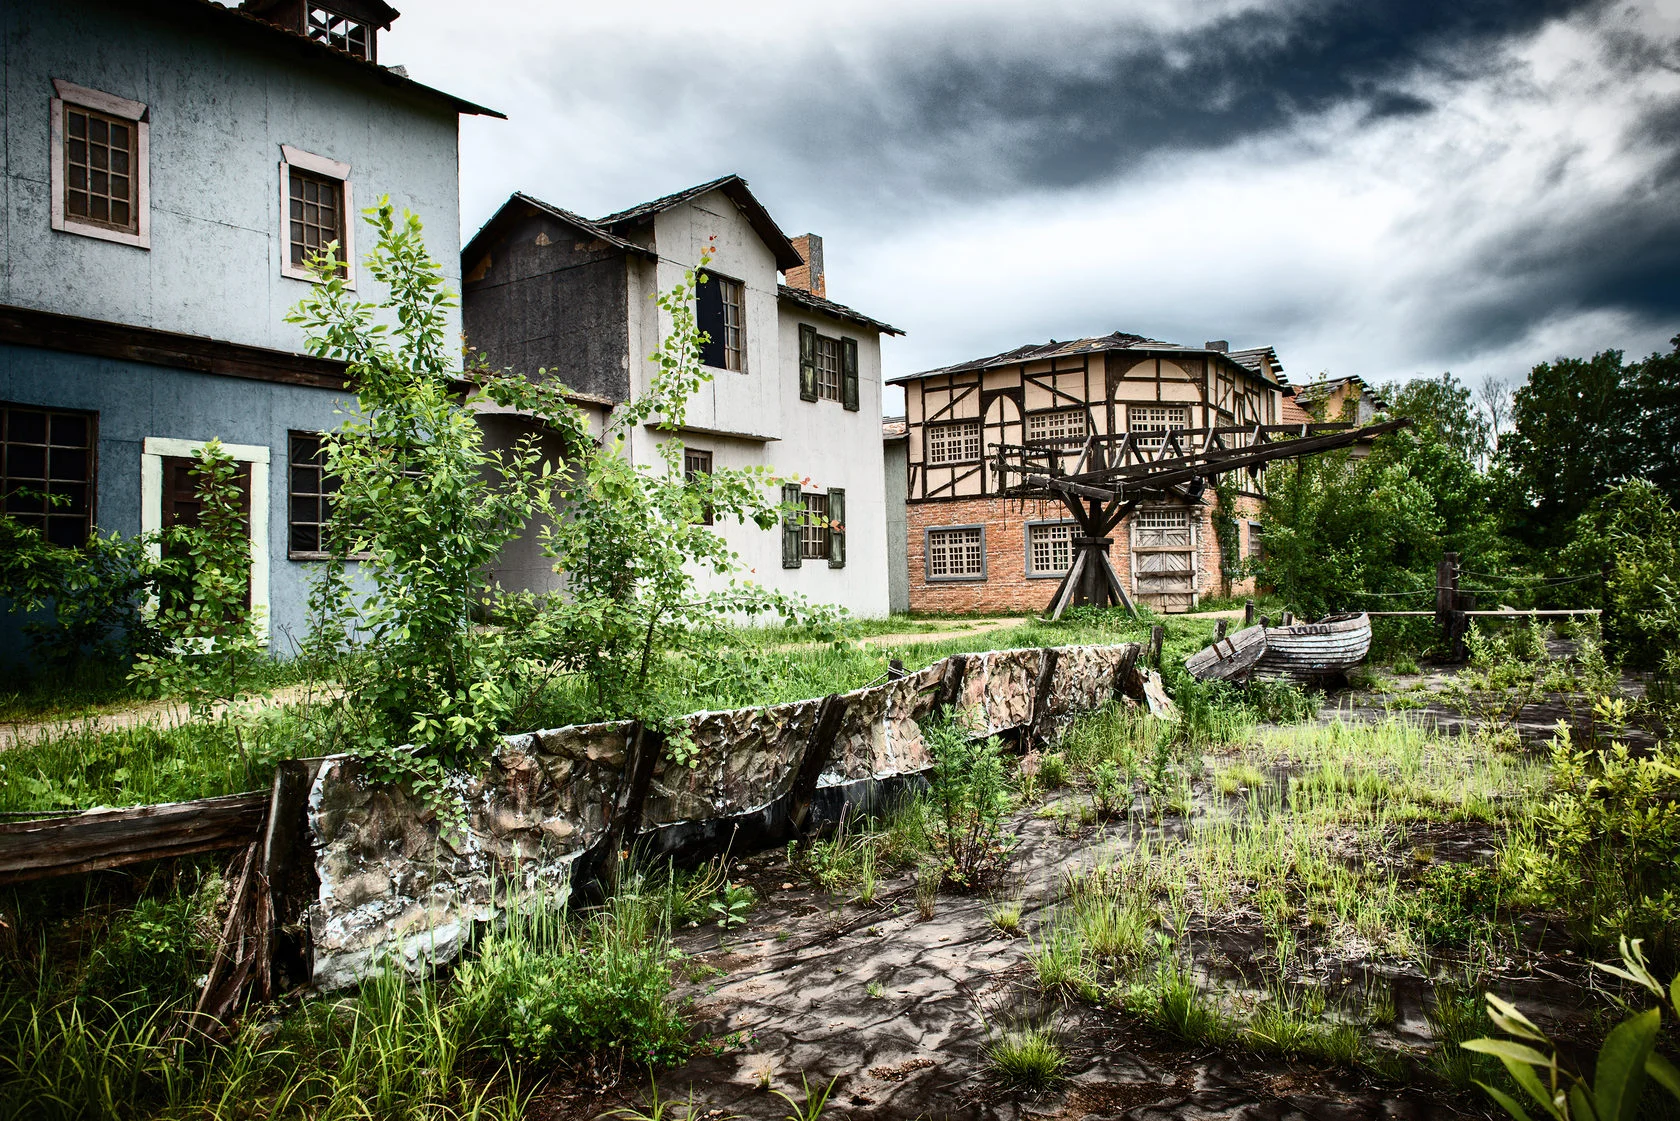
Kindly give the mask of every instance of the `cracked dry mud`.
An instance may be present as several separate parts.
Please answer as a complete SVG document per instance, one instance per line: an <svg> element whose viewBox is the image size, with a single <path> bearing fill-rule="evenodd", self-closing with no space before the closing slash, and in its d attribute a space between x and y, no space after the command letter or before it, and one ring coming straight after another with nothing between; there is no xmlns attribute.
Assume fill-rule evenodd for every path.
<svg viewBox="0 0 1680 1121"><path fill-rule="evenodd" d="M699 1035L722 1045L658 1075L660 1097L680 1101L693 1092L696 1117L785 1118L789 1105L763 1087L765 1078L800 1101L802 1074L817 1088L838 1076L825 1117L964 1119L1266 1119L1424 1119L1482 1115L1480 1103L1324 1066L1197 1047L1171 1040L1120 1013L1077 1002L1053 1005L1070 1058L1067 1084L1036 1095L1009 1090L988 1073L984 1014L1043 1006L1027 955L1028 937L1004 935L989 920L996 899L941 893L932 920L917 917L909 875L882 882L880 903L871 907L830 897L791 873L781 852L736 861L734 875L761 896L746 927L722 934L715 925L678 932L686 979L678 989ZM1014 886L1023 902L1021 930L1033 933L1046 923L1065 869L1087 864L1117 843L1114 835L1061 836L1047 820L1022 814L1015 823L1021 838ZM647 1085L631 1076L611 1095L574 1100L557 1115L590 1117L627 1102L645 1106ZM1394 1043L1423 1044L1421 1007L1396 990L1401 1014Z"/></svg>

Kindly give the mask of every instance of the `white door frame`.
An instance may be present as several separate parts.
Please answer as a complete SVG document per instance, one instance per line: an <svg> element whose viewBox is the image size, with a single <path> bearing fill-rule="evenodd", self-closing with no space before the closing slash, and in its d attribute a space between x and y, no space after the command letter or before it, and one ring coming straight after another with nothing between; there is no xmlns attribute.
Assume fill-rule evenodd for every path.
<svg viewBox="0 0 1680 1121"><path fill-rule="evenodd" d="M266 645L268 640L267 616L270 603L269 514L269 469L271 450L267 445L244 445L223 443L221 449L236 462L250 463L251 507L250 513L252 620L259 641ZM142 533L153 533L162 529L163 458L168 457L188 457L207 446L209 442L147 436L143 442L141 470L142 501L141 526ZM154 559L160 559L161 547L155 543L148 547Z"/></svg>

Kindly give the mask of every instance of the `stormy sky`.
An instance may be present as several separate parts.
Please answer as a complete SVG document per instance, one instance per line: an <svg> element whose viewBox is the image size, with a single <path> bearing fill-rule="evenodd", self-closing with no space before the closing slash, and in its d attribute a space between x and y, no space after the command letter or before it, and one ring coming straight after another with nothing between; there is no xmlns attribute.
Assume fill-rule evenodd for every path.
<svg viewBox="0 0 1680 1121"><path fill-rule="evenodd" d="M1680 0L1580 4L1560 0L1272 0L1005 3L1000 0L529 4L408 0L380 55L419 79L507 111L510 121L463 121L463 229L468 236L515 188L594 217L727 172L741 173L786 231L824 236L830 296L909 331L883 348L889 376L1028 344L1123 330L1178 342L1276 346L1292 380L1353 372L1378 381L1450 370L1474 382L1489 373L1519 379L1535 361L1615 346L1643 356L1680 329Z"/></svg>

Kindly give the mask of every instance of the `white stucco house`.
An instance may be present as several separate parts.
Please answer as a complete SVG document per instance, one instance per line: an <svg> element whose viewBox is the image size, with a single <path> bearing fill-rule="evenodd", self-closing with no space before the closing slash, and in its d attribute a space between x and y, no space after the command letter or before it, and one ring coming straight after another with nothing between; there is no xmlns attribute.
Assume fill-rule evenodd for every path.
<svg viewBox="0 0 1680 1121"><path fill-rule="evenodd" d="M788 238L740 177L732 174L592 221L524 194L514 194L464 247L462 312L467 341L493 368L556 379L599 418L646 388L656 366L649 360L672 325L652 297L675 286L709 247L713 255L697 297L698 325L711 337L703 354L713 376L691 403L686 425L676 436L649 426L634 433L628 453L638 462L655 463L660 440L681 439L687 471L765 465L805 482L787 484L780 498L810 510L806 524L788 518L779 534L737 524L716 527L748 568L747 578L864 616L885 616L889 606L884 475L880 450L881 338L901 330L827 299L820 237ZM545 592L563 583L530 544L509 548L495 576L507 586ZM485 417L485 424L511 442L522 422L516 417ZM828 531L817 521L830 520L842 528Z"/></svg>

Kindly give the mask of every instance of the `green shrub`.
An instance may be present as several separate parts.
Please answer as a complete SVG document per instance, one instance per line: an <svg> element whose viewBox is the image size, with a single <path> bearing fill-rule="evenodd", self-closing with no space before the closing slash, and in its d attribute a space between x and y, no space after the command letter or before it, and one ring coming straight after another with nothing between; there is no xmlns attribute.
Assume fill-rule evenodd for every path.
<svg viewBox="0 0 1680 1121"><path fill-rule="evenodd" d="M615 903L612 908L575 922L549 910L511 917L506 928L485 938L476 957L456 970L456 1014L475 1037L499 1043L528 1061L543 1062L604 1054L654 1066L679 1060L686 1052L683 1021L667 1001L672 984L670 946L660 917L633 903Z"/></svg>
<svg viewBox="0 0 1680 1121"><path fill-rule="evenodd" d="M943 881L960 890L978 890L997 880L1009 868L1017 839L1007 834L1003 826L1010 804L1002 746L997 737L977 738L963 719L949 718L926 725L924 732L934 763L928 797L936 820L936 847L943 860Z"/></svg>
<svg viewBox="0 0 1680 1121"><path fill-rule="evenodd" d="M1427 865L1412 882L1412 892L1406 896L1408 914L1413 928L1425 942L1431 945L1466 945L1486 934L1497 913L1499 902L1507 886L1499 868L1486 864L1446 862Z"/></svg>
<svg viewBox="0 0 1680 1121"><path fill-rule="evenodd" d="M203 973L207 970L219 931L215 920L224 885L219 874L206 876L194 891L177 891L165 897L144 897L116 920L90 957L80 987L83 994L109 1003L113 1008L174 1007L191 1002Z"/></svg>
<svg viewBox="0 0 1680 1121"><path fill-rule="evenodd" d="M1243 699L1258 720L1275 724L1298 723L1314 718L1322 702L1322 696L1290 682L1257 679L1248 683L1243 692Z"/></svg>
<svg viewBox="0 0 1680 1121"><path fill-rule="evenodd" d="M1545 844L1519 849L1511 854L1524 888L1543 902L1560 909L1577 941L1594 951L1613 948L1621 935L1644 939L1654 960L1668 968L1680 961L1680 744L1661 743L1648 755L1635 755L1623 743L1598 753L1575 746L1569 727L1560 724L1551 746L1550 797L1536 812L1536 824ZM1600 713L1616 706L1601 703Z"/></svg>

